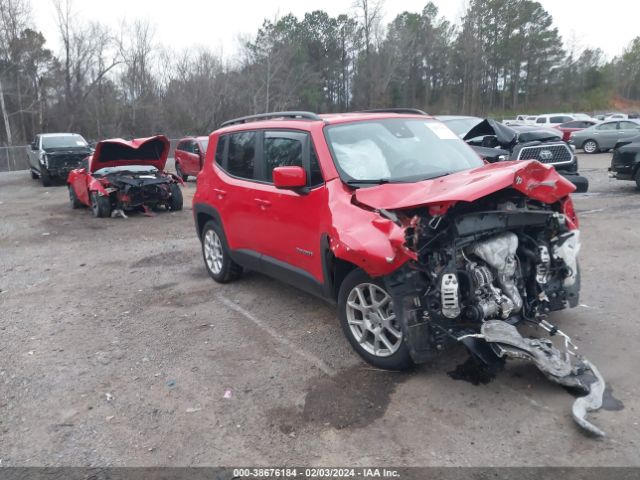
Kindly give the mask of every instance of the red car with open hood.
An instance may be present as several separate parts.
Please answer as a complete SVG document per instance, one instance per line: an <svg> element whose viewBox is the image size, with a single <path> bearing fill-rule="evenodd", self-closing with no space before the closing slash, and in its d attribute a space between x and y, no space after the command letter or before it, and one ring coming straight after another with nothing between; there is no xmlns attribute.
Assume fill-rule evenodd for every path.
<svg viewBox="0 0 640 480"><path fill-rule="evenodd" d="M121 212L135 210L147 211L162 206L170 210L181 210L183 203L182 193L179 185L183 180L164 171L169 151L169 141L163 134L151 137L130 140L118 139L103 140L96 145L95 152L81 163L80 167L70 172L67 181L71 206L75 208L90 206L95 217L108 217L114 212Z"/></svg>

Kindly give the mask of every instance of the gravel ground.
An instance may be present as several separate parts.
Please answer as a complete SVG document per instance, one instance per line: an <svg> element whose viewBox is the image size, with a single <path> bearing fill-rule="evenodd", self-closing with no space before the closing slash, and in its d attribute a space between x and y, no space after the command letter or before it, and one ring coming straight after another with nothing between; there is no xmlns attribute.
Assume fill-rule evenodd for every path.
<svg viewBox="0 0 640 480"><path fill-rule="evenodd" d="M610 435L601 441L586 437L570 420L571 396L559 386L548 383L533 366L512 362L494 381L479 385L453 380L448 374L467 357L462 349L451 351L435 362L408 373L386 373L367 366L351 351L339 328L333 306L253 272L234 284L220 286L211 281L204 269L190 208L195 182L187 183L184 212L95 220L87 210L71 210L64 186L44 188L23 171L0 175L0 465L97 466L305 465L488 466L535 465L580 466L639 465L638 372L640 357L636 292L639 284L640 196L633 183L607 179L609 154L580 155L581 169L591 180L591 192L574 196L582 220L582 306L551 318L567 331L608 380L607 409L591 416Z"/></svg>

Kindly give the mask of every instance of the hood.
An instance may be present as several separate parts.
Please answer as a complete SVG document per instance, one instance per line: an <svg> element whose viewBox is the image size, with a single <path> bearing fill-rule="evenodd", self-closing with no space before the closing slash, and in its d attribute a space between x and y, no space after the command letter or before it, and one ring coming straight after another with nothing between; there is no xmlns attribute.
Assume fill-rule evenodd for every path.
<svg viewBox="0 0 640 480"><path fill-rule="evenodd" d="M411 183L392 183L371 187L358 189L354 195L357 202L371 208L389 210L410 208L431 205L450 206L458 202L471 202L497 191L511 187L532 198L547 203L553 203L565 197L575 190L575 186L563 177L551 166L542 164L536 161L506 161L487 165L474 169L462 171L443 177Z"/></svg>
<svg viewBox="0 0 640 480"><path fill-rule="evenodd" d="M150 165L162 171L165 167L168 156L170 145L169 140L163 134L152 137L135 139L131 140L118 139L111 139L98 142L96 146L95 151L90 158L89 170L92 172L105 167L112 167L130 165Z"/></svg>
<svg viewBox="0 0 640 480"><path fill-rule="evenodd" d="M56 155L61 154L61 155L70 153L77 154L87 154L91 152L90 147L86 146L70 146L68 147L42 148L47 155Z"/></svg>
<svg viewBox="0 0 640 480"><path fill-rule="evenodd" d="M485 119L469 131L463 138L465 140L469 140L477 137L489 135L495 135L498 142L503 148L509 148L516 140L517 136L517 132L513 129L492 119Z"/></svg>

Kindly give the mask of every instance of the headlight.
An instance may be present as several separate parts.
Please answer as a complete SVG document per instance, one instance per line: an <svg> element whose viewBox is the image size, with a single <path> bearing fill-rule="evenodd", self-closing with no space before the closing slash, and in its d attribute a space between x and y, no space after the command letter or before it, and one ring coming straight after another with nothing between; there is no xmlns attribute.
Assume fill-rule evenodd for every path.
<svg viewBox="0 0 640 480"><path fill-rule="evenodd" d="M49 167L48 163L48 159L46 153L45 155L44 153L40 155L40 163L46 167L47 168Z"/></svg>

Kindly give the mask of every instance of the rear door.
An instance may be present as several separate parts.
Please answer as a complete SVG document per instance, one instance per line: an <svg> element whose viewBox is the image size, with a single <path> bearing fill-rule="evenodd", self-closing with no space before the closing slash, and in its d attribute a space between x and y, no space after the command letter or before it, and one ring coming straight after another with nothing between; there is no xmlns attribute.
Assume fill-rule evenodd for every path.
<svg viewBox="0 0 640 480"><path fill-rule="evenodd" d="M216 201L215 206L221 214L223 226L229 248L257 261L263 233L256 228L256 219L259 213L257 207L255 191L260 184L258 180L258 165L256 161L259 144L257 131L244 131L223 135L218 142L216 153L216 166L218 174L213 186Z"/></svg>
<svg viewBox="0 0 640 480"><path fill-rule="evenodd" d="M594 133L594 138L598 144L601 149L610 149L614 146L617 141L618 137L618 123L620 122L614 121L603 123L597 126Z"/></svg>
<svg viewBox="0 0 640 480"><path fill-rule="evenodd" d="M177 166L179 164L182 171L185 172L185 168L184 151L186 143L186 141L182 140L184 141L179 142L174 153L174 157L175 163Z"/></svg>
<svg viewBox="0 0 640 480"><path fill-rule="evenodd" d="M261 174L263 181L254 193L258 213L255 224L260 236L261 250L264 255L263 268L267 273L277 274L269 269L286 269L303 283L312 277L319 284L324 281L321 258L321 240L324 229L323 219L326 218L327 196L315 149L310 136L307 132L287 130L266 130L262 137ZM299 166L305 169L307 177L307 186L300 190L278 189L273 184L273 169L282 166Z"/></svg>

